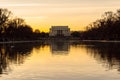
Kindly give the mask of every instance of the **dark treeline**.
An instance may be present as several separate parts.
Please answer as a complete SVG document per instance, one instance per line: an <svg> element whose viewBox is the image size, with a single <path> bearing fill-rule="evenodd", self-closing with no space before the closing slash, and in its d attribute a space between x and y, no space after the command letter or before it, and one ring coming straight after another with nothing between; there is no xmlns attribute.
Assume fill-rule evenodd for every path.
<svg viewBox="0 0 120 80"><path fill-rule="evenodd" d="M37 40L45 38L48 38L49 36L49 34L44 32L40 32L37 28L34 32L32 28L32 27L25 23L24 19L20 18L12 18L12 14L10 10L0 8L0 41L10 41L19 40L17 41L22 40ZM88 26L86 27L86 31L81 32L77 31L72 32L71 35L72 39L76 39L77 37L77 39L90 40L120 40L120 9L118 10L114 13L110 11L109 12L105 12L105 14L101 16L103 17L101 19L97 20Z"/></svg>
<svg viewBox="0 0 120 80"><path fill-rule="evenodd" d="M107 12L106 11L104 15L102 15L102 18L98 20L97 20L88 26L87 25L86 31L81 34L81 39L87 39L91 40L89 39L94 40L120 40L120 8L116 13L110 12L112 11Z"/></svg>
<svg viewBox="0 0 120 80"><path fill-rule="evenodd" d="M34 31L33 30L31 27L32 26L27 25L24 20L25 19L19 18L12 18L12 14L10 10L9 12L9 10L0 8L0 41L4 41L19 40L30 40L39 39L41 37L48 37L48 33L42 32L41 33L38 29Z"/></svg>

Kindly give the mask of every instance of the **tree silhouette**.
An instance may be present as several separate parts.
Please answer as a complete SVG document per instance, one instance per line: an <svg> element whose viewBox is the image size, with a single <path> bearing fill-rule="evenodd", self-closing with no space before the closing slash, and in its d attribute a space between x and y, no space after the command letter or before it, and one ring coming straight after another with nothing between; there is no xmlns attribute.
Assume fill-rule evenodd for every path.
<svg viewBox="0 0 120 80"><path fill-rule="evenodd" d="M80 37L81 35L81 33L77 31L75 31L71 33L71 36L74 37Z"/></svg>
<svg viewBox="0 0 120 80"><path fill-rule="evenodd" d="M4 29L5 24L8 20L11 14L11 11L9 11L6 9L4 9L0 8L0 37Z"/></svg>
<svg viewBox="0 0 120 80"><path fill-rule="evenodd" d="M9 11L6 9L4 9L0 8L0 25L4 24L8 19L10 16L11 15L11 11Z"/></svg>
<svg viewBox="0 0 120 80"><path fill-rule="evenodd" d="M104 15L102 15L102 19L97 20L91 24L86 27L86 31L82 33L82 39L88 39L97 40L95 39L100 40L120 40L120 10L118 10L116 11L118 12L114 13L110 11L104 13Z"/></svg>
<svg viewBox="0 0 120 80"><path fill-rule="evenodd" d="M21 18L16 18L18 17L9 19L12 13L6 9L4 9L0 8L0 41L7 41L22 40L34 40L38 39L37 40L41 38L45 38L49 37L48 33L42 32L40 32L37 28L34 32L32 28L32 27L25 23L25 20Z"/></svg>

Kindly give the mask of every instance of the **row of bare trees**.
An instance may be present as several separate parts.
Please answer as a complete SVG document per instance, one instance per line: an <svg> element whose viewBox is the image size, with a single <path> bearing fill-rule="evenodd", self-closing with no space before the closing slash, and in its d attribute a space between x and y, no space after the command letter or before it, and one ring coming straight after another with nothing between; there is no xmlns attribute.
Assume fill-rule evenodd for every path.
<svg viewBox="0 0 120 80"><path fill-rule="evenodd" d="M39 39L41 37L45 37L49 35L47 34L42 32L41 34L39 30L32 31L34 30L30 27L32 26L27 25L24 20L25 19L19 18L13 18L12 16L12 12L7 9L4 9L0 8L0 41L4 41L17 40L28 40Z"/></svg>
<svg viewBox="0 0 120 80"><path fill-rule="evenodd" d="M118 10L116 10L118 11L114 13L110 11L106 12L104 13L106 14L102 15L102 18L98 20L97 20L88 26L86 27L86 31L82 32L73 32L71 35L74 37L78 37L82 39L86 39L99 40L120 40L120 9ZM39 39L44 37L48 37L48 32L47 34L43 32L42 33L38 30L33 31L33 30L30 26L25 23L24 19L18 18L14 18L10 17L12 16L11 10L10 12L9 10L0 8L0 41L18 40Z"/></svg>
<svg viewBox="0 0 120 80"><path fill-rule="evenodd" d="M116 13L110 12L112 11L105 12L101 19L97 20L88 26L86 27L86 31L81 34L81 38L84 39L100 40L120 40L120 8Z"/></svg>

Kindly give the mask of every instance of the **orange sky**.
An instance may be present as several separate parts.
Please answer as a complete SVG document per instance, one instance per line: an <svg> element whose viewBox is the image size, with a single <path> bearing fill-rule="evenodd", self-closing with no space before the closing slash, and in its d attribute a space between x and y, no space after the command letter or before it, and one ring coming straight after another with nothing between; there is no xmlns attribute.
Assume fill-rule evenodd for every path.
<svg viewBox="0 0 120 80"><path fill-rule="evenodd" d="M71 29L72 30L84 30L87 25L99 18L100 18L103 13L107 11L115 11L120 8L120 0L0 0L0 7L3 8L7 8L11 11L13 12L14 16L16 16L25 19L25 21L35 29L40 29L40 31L49 31L49 28L52 26L62 25L64 26L68 25Z"/></svg>

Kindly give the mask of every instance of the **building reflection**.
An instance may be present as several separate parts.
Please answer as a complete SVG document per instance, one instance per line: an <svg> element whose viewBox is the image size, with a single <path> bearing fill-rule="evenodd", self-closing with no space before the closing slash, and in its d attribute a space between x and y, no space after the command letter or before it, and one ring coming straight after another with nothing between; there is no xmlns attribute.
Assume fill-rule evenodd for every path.
<svg viewBox="0 0 120 80"><path fill-rule="evenodd" d="M50 42L50 49L52 54L57 55L68 54L69 53L70 45L68 40L53 40L51 41Z"/></svg>

